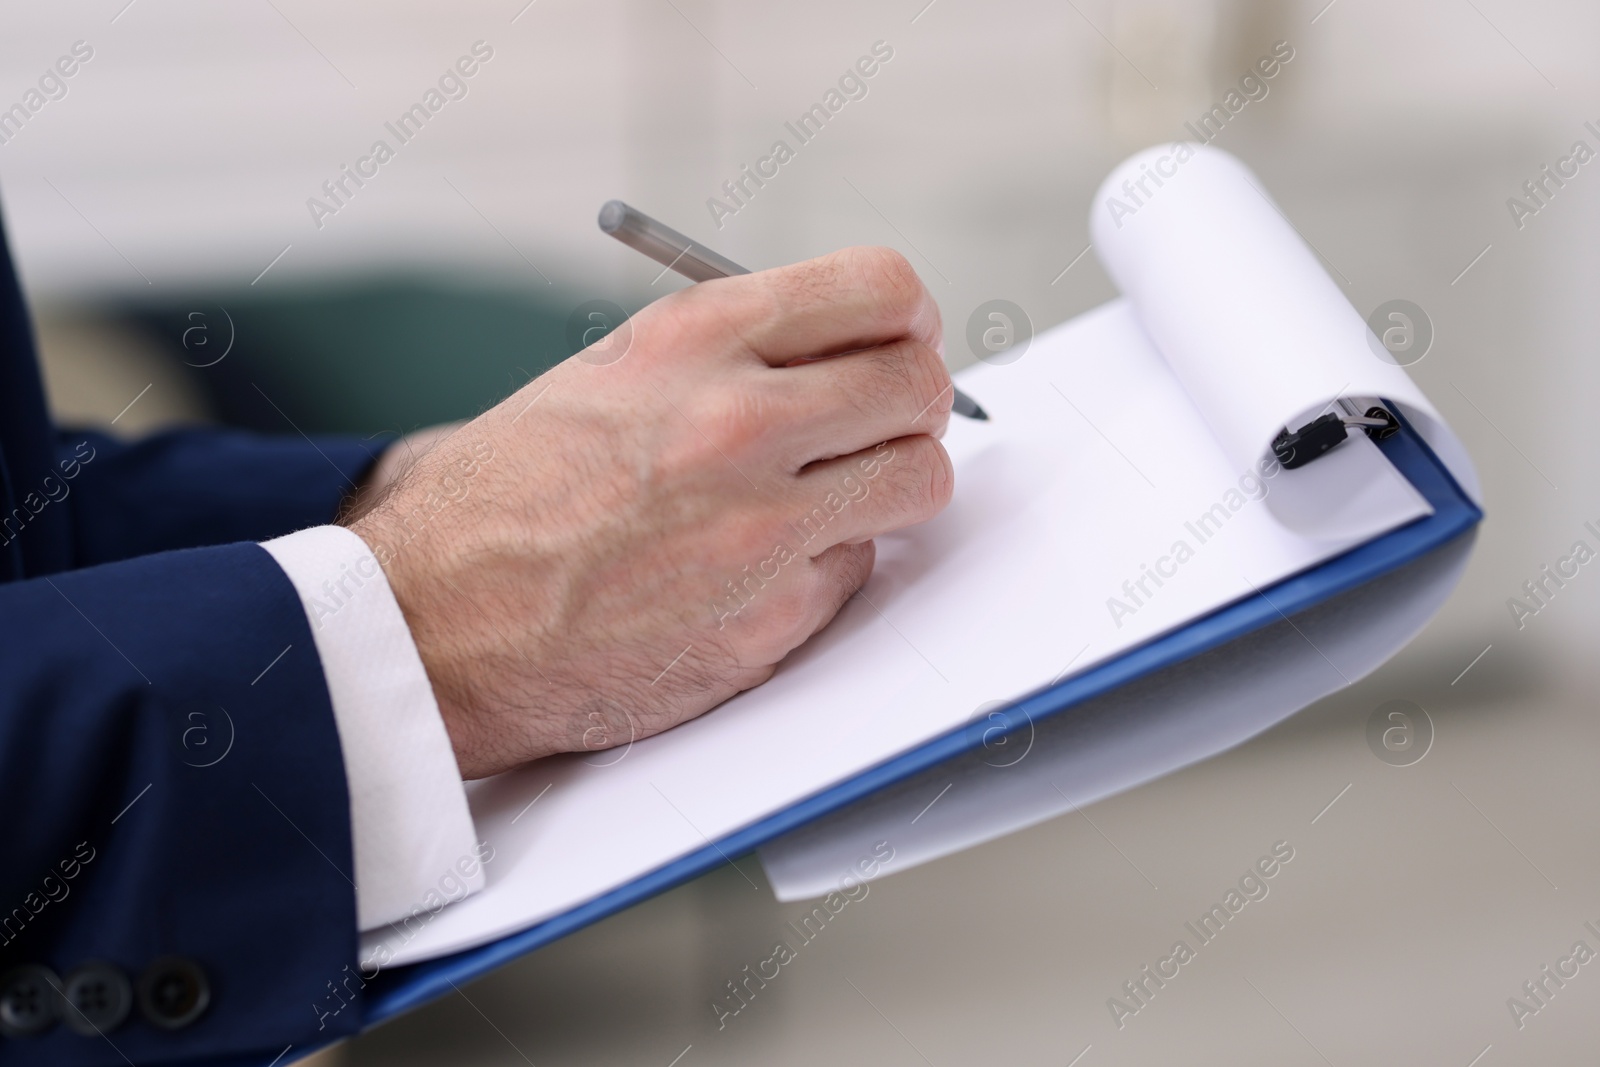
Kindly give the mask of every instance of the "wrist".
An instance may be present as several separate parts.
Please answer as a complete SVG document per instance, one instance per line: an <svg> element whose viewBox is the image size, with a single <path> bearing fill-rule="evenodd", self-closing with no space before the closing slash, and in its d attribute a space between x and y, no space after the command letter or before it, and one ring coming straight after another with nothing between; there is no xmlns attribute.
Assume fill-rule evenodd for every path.
<svg viewBox="0 0 1600 1067"><path fill-rule="evenodd" d="M462 504L473 494L476 477L495 460L495 449L484 440L411 462L402 476L402 491L386 495L344 524L367 544L381 568L408 627L464 777L473 780L573 746L561 744L560 731L533 710L549 700L539 675L510 691L491 682L528 674L532 660L492 622L498 588L480 584L484 560L519 555L506 538L496 537L496 522L474 509L471 521L463 521ZM539 588L538 575L526 573L524 586ZM526 560L530 572L538 565Z"/></svg>
<svg viewBox="0 0 1600 1067"><path fill-rule="evenodd" d="M429 566L424 560L424 547L402 521L398 523L376 502L344 524L368 545L384 574L409 631L464 778L481 777L474 754L479 749L463 709L469 705L467 694L461 693L458 675L449 668L451 657L440 641L449 637L439 632L433 620L438 611L431 604L425 576Z"/></svg>

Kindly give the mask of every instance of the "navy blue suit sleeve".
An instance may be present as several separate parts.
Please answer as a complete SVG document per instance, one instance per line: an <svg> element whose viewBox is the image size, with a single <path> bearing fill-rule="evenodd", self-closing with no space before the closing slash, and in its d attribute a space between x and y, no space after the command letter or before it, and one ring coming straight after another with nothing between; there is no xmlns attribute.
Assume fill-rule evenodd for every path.
<svg viewBox="0 0 1600 1067"><path fill-rule="evenodd" d="M64 507L70 519L74 566L93 565L171 549L267 539L332 520L345 496L360 482L390 439L268 437L231 430L185 429L162 433L126 444L102 434L83 432L58 434L56 471L38 487L32 507Z"/></svg>
<svg viewBox="0 0 1600 1067"><path fill-rule="evenodd" d="M0 585L0 809L8 813L0 856L0 969L39 963L63 975L91 960L107 960L135 979L160 956L190 956L209 977L211 1000L203 1016L179 1031L157 1029L135 1008L125 1023L103 1036L80 1036L61 1024L41 1036L0 1040L0 1063L46 1063L63 1067L219 1059L257 1052L265 1063L291 1045L303 1048L355 1030L360 1008L326 1015L331 988L347 991L358 948L348 800L335 721L307 620L289 580L263 548L249 543L169 552ZM182 533L146 525L138 536L155 542Z"/></svg>

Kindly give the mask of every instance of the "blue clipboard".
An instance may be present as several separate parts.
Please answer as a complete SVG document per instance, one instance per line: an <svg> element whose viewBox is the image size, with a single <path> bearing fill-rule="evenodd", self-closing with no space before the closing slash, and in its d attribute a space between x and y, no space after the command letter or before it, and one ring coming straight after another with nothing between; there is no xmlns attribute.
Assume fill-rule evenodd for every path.
<svg viewBox="0 0 1600 1067"><path fill-rule="evenodd" d="M1483 513L1415 430L1402 418L1400 431L1377 446L1434 508L1434 514L1415 521L1076 676L1023 697L1006 710L1018 725L1063 712L1152 672L1186 660L1385 575L1463 535L1482 520ZM983 730L964 726L921 745L570 910L494 942L434 960L398 967L377 975L366 987L361 1016L363 1031L424 1004L527 953L749 853L769 841L899 781L983 745L994 729L985 723Z"/></svg>

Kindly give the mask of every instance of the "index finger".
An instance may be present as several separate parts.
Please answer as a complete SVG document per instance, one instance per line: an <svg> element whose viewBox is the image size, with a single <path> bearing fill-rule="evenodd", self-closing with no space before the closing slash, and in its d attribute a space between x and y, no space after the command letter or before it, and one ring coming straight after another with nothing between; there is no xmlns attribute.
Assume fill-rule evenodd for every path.
<svg viewBox="0 0 1600 1067"><path fill-rule="evenodd" d="M804 262L749 275L704 283L687 292L719 301L726 323L759 358L775 368L802 359L814 359L875 347L905 338L919 341L943 353L942 326L938 307L909 262L895 250L879 247L852 247Z"/></svg>

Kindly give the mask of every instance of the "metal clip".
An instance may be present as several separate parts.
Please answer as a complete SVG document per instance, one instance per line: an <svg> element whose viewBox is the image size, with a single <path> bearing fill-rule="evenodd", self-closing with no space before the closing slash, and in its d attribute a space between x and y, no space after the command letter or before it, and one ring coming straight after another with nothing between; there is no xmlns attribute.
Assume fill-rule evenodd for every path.
<svg viewBox="0 0 1600 1067"><path fill-rule="evenodd" d="M1344 441L1350 428L1360 429L1374 440L1382 440L1399 431L1398 419L1381 402L1342 398L1335 403L1342 412L1329 412L1293 432L1286 427L1272 442L1272 451L1285 469L1295 469L1314 460Z"/></svg>

